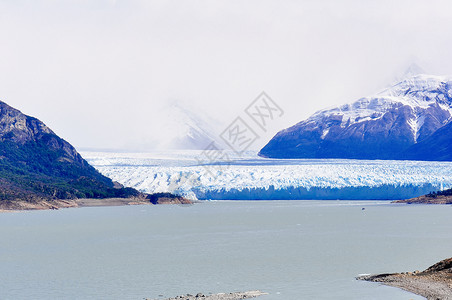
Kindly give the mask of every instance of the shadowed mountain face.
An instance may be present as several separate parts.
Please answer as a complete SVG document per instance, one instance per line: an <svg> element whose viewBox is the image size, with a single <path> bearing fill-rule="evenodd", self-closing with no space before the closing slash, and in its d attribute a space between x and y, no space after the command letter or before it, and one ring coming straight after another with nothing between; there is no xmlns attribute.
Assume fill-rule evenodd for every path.
<svg viewBox="0 0 452 300"><path fill-rule="evenodd" d="M108 178L102 175L85 161L75 149L67 142L59 137L43 123L35 118L28 116L0 101L0 200L15 200L64 199L81 198L86 197L91 198L122 197L139 193L134 189L116 188L113 182Z"/></svg>
<svg viewBox="0 0 452 300"><path fill-rule="evenodd" d="M413 145L406 150L401 153L400 159L421 160L451 161L452 161L452 121L446 125L442 127L430 136L418 143Z"/></svg>
<svg viewBox="0 0 452 300"><path fill-rule="evenodd" d="M374 96L360 99L356 102L331 109L319 111L309 118L287 129L280 131L260 152L260 156L276 158L345 158L368 159L407 159L438 160L435 153L422 153L421 148L416 148L417 154L408 154L409 148L425 141L437 131L451 121L452 111L452 82L442 77L423 75L417 75L408 78Z"/></svg>

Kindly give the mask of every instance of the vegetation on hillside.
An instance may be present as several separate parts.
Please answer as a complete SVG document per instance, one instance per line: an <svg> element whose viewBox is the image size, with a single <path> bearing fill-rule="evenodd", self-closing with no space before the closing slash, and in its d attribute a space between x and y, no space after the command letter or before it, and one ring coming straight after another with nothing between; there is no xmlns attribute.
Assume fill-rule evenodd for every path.
<svg viewBox="0 0 452 300"><path fill-rule="evenodd" d="M3 136L0 146L0 200L21 200L34 201L44 199L106 198L111 197L129 197L141 195L138 191L132 188L116 188L112 180L102 175L85 161L68 143L51 133L43 133L39 139L28 141L22 144L12 141L10 134ZM64 148L71 147L70 151Z"/></svg>
<svg viewBox="0 0 452 300"><path fill-rule="evenodd" d="M434 192L432 192L426 195L426 197L433 198L435 198L439 196L452 196L452 189L448 189L446 190Z"/></svg>

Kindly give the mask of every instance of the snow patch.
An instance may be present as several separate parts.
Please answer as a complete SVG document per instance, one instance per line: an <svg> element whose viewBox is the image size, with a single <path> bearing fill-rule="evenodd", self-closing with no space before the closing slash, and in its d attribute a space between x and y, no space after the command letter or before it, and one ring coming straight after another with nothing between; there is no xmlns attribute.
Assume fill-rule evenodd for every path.
<svg viewBox="0 0 452 300"><path fill-rule="evenodd" d="M326 137L330 130L330 128L326 128L325 130L324 128L322 135L321 134L321 139L324 139Z"/></svg>
<svg viewBox="0 0 452 300"><path fill-rule="evenodd" d="M408 120L408 123L413 133L414 141L416 143L420 133L420 129L423 125L425 120L425 116L418 116L414 115L411 119Z"/></svg>

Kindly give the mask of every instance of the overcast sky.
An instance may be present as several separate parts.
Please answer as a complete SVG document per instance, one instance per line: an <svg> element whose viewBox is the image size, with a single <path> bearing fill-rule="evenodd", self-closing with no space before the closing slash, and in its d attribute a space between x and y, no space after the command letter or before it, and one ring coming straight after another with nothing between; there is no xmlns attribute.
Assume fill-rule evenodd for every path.
<svg viewBox="0 0 452 300"><path fill-rule="evenodd" d="M277 131L304 119L317 110L355 100L360 97L372 94L389 84L414 61L430 74L446 75L452 73L452 1L323 1L319 0L291 1L242 0L238 1L162 1L106 0L42 1L0 0L0 99L30 115L36 116L76 147L113 148L137 148L162 133L155 123L164 104L175 100L188 103L204 112L224 126L240 115L249 103L262 91L266 91L285 111L284 115L255 146L261 146Z"/></svg>

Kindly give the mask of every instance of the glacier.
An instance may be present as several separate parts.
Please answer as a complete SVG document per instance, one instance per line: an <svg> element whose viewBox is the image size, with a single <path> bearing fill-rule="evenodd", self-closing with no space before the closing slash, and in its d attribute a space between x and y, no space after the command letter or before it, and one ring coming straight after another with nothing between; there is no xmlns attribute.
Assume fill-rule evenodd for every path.
<svg viewBox="0 0 452 300"><path fill-rule="evenodd" d="M394 200L411 198L434 191L452 188L452 162L401 161L336 159L271 159L259 157L256 152L249 151L240 157L231 152L227 153L228 160L204 162L203 151L192 150L186 151L174 151L138 153L82 152L83 157L101 173L124 185L147 193L170 192L194 199L205 200L283 200L297 199L328 200Z"/></svg>

